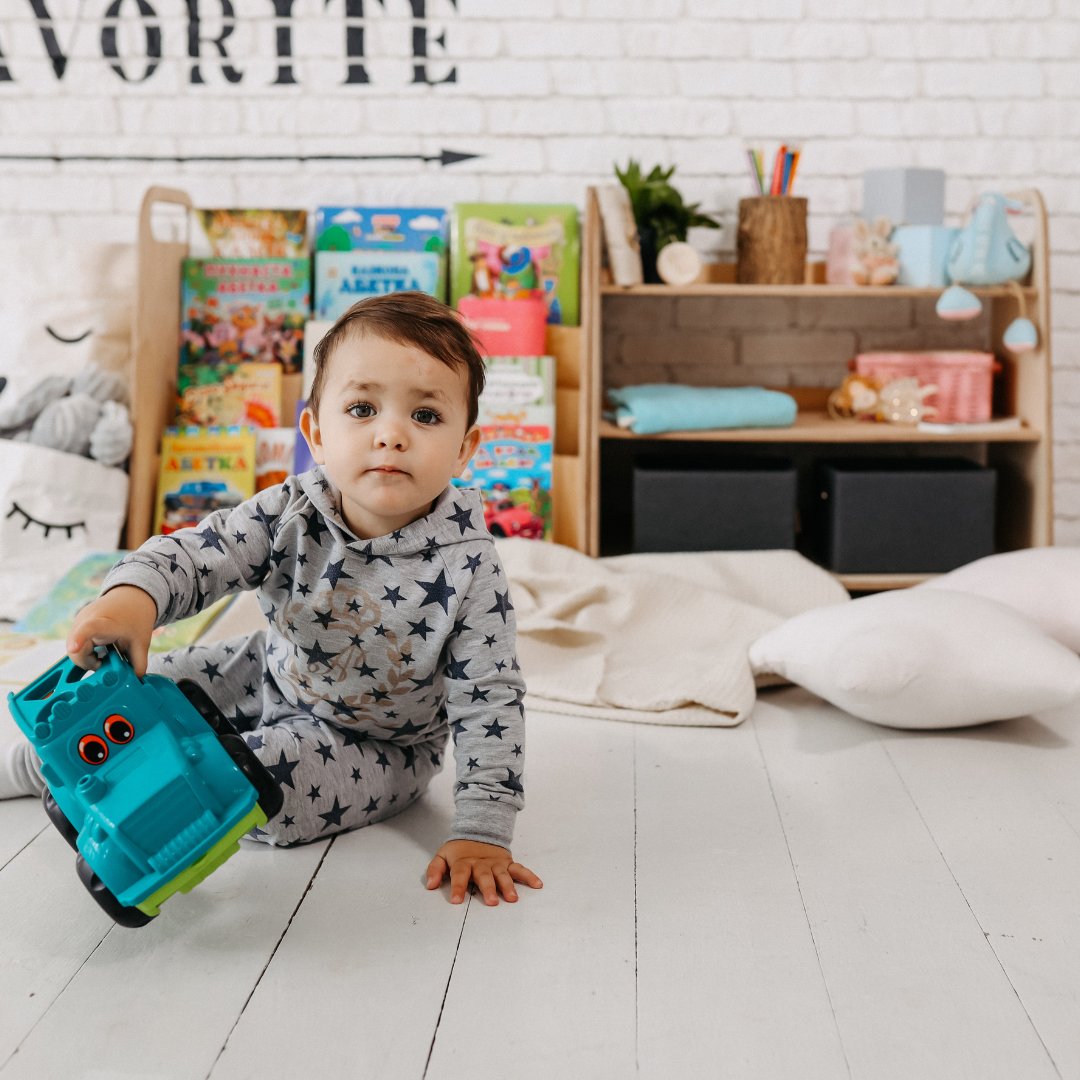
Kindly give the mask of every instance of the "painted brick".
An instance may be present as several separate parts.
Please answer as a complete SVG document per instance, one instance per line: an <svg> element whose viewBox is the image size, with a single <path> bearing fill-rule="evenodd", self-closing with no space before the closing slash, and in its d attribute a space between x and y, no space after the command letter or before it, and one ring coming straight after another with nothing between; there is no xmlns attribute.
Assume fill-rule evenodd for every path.
<svg viewBox="0 0 1080 1080"><path fill-rule="evenodd" d="M622 37L625 54L632 57L693 58L717 59L743 57L748 51L749 36L745 25L729 22L724 23L682 18L664 22L622 23Z"/></svg>
<svg viewBox="0 0 1080 1080"><path fill-rule="evenodd" d="M852 331L787 331L771 333L747 332L740 338L740 362L745 365L769 364L776 365L789 365L793 369L806 365L845 364L855 351L856 337Z"/></svg>
<svg viewBox="0 0 1080 1080"><path fill-rule="evenodd" d="M887 98L905 100L916 94L919 83L919 70L914 63L867 59L851 61L838 66L833 62L811 61L797 61L794 66L796 95L802 98L882 99Z"/></svg>
<svg viewBox="0 0 1080 1080"><path fill-rule="evenodd" d="M938 96L990 98L1039 97L1046 89L1040 65L1017 61L961 62L951 60L926 62L923 67L923 93L930 99Z"/></svg>
<svg viewBox="0 0 1080 1080"><path fill-rule="evenodd" d="M477 129L495 132L520 132L535 136L578 134L604 134L611 130L633 130L607 124L608 105L599 101L564 101L557 98L538 100L515 98L504 101L497 100L475 105L481 126Z"/></svg>
<svg viewBox="0 0 1080 1080"><path fill-rule="evenodd" d="M644 97L608 99L603 104L603 119L591 129L620 132L624 137L633 134L672 136L719 135L731 131L733 109L728 103L714 99L659 99ZM573 109L563 109L563 124L570 120L573 125L580 123L576 114L581 113L592 120L592 113L584 103L576 103ZM558 116L540 104L539 109L545 112L553 126L559 122Z"/></svg>
<svg viewBox="0 0 1080 1080"><path fill-rule="evenodd" d="M713 60L682 61L675 65L678 82L678 93L691 98L704 97L737 97L766 94L770 97L791 97L794 93L794 78L790 65L766 60L718 63Z"/></svg>
<svg viewBox="0 0 1080 1080"><path fill-rule="evenodd" d="M757 58L786 59L825 57L847 60L861 59L869 54L869 38L866 26L860 22L800 21L788 24L763 23L753 26L750 35L750 55Z"/></svg>
<svg viewBox="0 0 1080 1080"><path fill-rule="evenodd" d="M508 52L515 57L535 58L552 57L563 59L573 57L616 57L623 54L623 46L618 26L611 22L577 20L573 21L540 22L536 21L508 24L503 33L503 40Z"/></svg>

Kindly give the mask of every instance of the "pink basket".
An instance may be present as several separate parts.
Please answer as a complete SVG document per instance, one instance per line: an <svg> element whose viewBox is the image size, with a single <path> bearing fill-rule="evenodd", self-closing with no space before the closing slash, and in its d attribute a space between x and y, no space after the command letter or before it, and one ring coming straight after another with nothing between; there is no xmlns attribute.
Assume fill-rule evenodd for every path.
<svg viewBox="0 0 1080 1080"><path fill-rule="evenodd" d="M944 350L929 352L880 352L859 354L855 357L854 368L857 373L871 376L883 384L898 378L915 377L921 386L936 385L938 390L925 398L926 404L938 410L931 419L940 423L966 423L987 421L991 418L993 375L999 368L992 353L973 351Z"/></svg>

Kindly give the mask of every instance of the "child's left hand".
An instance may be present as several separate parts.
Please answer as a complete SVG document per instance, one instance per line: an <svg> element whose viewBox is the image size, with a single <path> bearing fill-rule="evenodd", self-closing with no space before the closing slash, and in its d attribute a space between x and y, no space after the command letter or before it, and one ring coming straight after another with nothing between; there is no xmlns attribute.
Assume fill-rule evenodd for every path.
<svg viewBox="0 0 1080 1080"><path fill-rule="evenodd" d="M528 868L513 860L509 850L500 846L466 840L450 840L441 847L427 868L426 887L430 890L438 888L448 873L450 877L450 902L457 904L463 901L470 882L474 882L485 903L490 906L497 905L499 892L507 902L516 902L518 898L515 882L537 889L542 888L542 880Z"/></svg>

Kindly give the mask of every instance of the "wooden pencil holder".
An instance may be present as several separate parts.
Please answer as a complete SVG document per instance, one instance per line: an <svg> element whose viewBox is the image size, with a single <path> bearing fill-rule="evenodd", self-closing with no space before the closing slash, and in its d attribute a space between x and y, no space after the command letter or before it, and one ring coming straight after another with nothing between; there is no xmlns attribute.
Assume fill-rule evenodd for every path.
<svg viewBox="0 0 1080 1080"><path fill-rule="evenodd" d="M800 284L804 283L807 248L807 198L787 196L761 196L739 200L736 281L741 284Z"/></svg>

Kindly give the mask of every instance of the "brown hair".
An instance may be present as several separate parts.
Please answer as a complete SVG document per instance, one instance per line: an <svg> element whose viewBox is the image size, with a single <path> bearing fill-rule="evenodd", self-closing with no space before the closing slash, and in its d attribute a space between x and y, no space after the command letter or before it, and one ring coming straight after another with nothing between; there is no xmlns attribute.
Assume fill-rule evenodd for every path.
<svg viewBox="0 0 1080 1080"><path fill-rule="evenodd" d="M419 291L402 291L363 299L351 306L334 324L314 349L315 373L307 404L317 418L321 395L332 355L344 340L367 333L403 345L414 346L453 369L465 368L468 382L468 429L475 424L478 413L478 400L485 383L484 361L471 334L456 311L439 300Z"/></svg>

